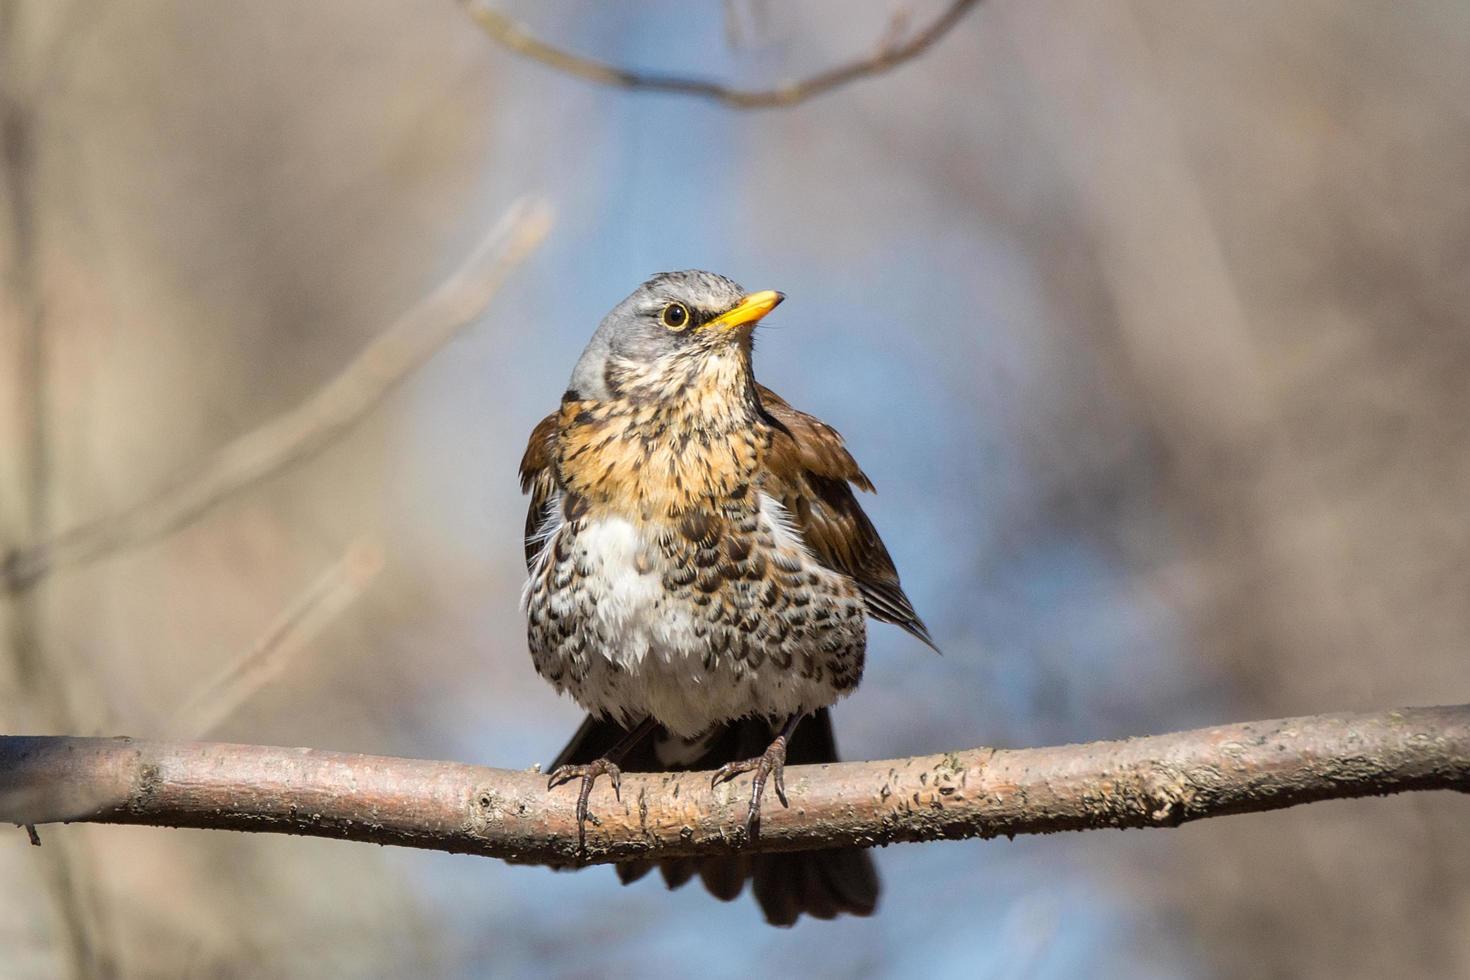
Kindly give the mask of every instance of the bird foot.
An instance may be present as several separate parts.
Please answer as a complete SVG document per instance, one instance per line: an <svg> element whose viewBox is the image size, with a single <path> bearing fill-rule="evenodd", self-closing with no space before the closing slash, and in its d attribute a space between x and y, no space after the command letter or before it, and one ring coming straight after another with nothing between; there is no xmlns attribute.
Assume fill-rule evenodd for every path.
<svg viewBox="0 0 1470 980"><path fill-rule="evenodd" d="M559 766L549 774L547 791L579 777L582 781L576 808L578 835L578 857L585 855L585 827L590 815L594 823L598 822L595 816L589 814L588 801L597 776L606 775L611 779L616 799L620 802L621 769L609 759L602 758L587 764Z"/></svg>
<svg viewBox="0 0 1470 980"><path fill-rule="evenodd" d="M758 838L762 797L768 777L772 780L778 799L783 807L789 806L784 786L784 769L787 738L783 735L777 737L762 755L752 759L724 764L712 777L711 788L744 772L753 772L752 793L745 827L747 839L752 840Z"/></svg>

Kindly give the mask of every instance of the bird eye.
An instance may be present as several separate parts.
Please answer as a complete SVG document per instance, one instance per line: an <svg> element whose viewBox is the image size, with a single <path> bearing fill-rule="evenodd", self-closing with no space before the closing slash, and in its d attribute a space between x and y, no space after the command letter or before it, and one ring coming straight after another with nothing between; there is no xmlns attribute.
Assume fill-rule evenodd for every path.
<svg viewBox="0 0 1470 980"><path fill-rule="evenodd" d="M683 303L673 302L664 307L660 315L661 324L672 330L681 330L688 325L690 318L689 310Z"/></svg>

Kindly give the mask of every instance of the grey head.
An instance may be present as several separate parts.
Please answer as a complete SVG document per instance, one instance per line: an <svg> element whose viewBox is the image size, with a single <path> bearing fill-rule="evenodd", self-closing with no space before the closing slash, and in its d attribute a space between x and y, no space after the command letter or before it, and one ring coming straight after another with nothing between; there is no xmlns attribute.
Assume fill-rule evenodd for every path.
<svg viewBox="0 0 1470 980"><path fill-rule="evenodd" d="M650 366L669 358L715 352L737 345L748 357L751 333L757 321L783 300L782 294L771 291L749 293L729 278L697 269L656 274L606 314L578 361L569 383L567 398L600 399L609 397L606 381L607 364L613 359L633 365Z"/></svg>

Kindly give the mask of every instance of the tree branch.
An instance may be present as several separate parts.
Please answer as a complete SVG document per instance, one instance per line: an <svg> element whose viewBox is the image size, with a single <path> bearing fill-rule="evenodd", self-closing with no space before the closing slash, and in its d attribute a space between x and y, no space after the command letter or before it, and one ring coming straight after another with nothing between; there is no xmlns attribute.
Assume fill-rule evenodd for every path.
<svg viewBox="0 0 1470 980"><path fill-rule="evenodd" d="M225 446L191 472L130 507L74 527L40 543L11 553L0 565L0 587L15 594L26 590L52 569L92 560L117 550L143 543L189 524L232 495L324 449L364 417L387 394L448 341L481 316L506 276L544 237L550 225L549 209L543 204L523 199L513 206L459 269L419 304L378 335L342 372L306 401Z"/></svg>
<svg viewBox="0 0 1470 980"><path fill-rule="evenodd" d="M787 772L789 810L767 801L758 848L771 851L1107 828L1174 826L1206 817L1272 810L1315 801L1434 789L1470 790L1470 705L1252 722L1114 742L1014 750L979 749L898 760L795 767ZM276 832L400 845L556 865L576 862L575 788L548 792L541 773L298 749L108 738L0 737L0 821L21 824L79 821ZM708 773L628 774L623 777L620 803L605 782L593 792L597 825L587 828L588 862L717 853L738 846L749 779L710 790Z"/></svg>
<svg viewBox="0 0 1470 980"><path fill-rule="evenodd" d="M540 40L508 16L476 0L461 0L462 4L487 35L506 48L565 73L605 85L709 99L731 108L743 110L792 106L855 80L885 72L919 56L941 39L981 0L953 0L935 20L906 40L887 37L872 55L770 89L744 90L703 78L629 70L560 49Z"/></svg>

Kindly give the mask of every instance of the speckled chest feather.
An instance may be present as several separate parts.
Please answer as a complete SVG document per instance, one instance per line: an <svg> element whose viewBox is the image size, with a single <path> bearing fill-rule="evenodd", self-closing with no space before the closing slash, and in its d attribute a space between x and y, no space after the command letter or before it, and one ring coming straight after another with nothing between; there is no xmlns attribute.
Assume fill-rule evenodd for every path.
<svg viewBox="0 0 1470 980"><path fill-rule="evenodd" d="M773 493L766 493L763 465L774 431L755 398L747 369L734 356L679 364L654 377L613 363L607 372L612 399L563 402L554 454L558 490L525 593L529 639L536 670L591 711L630 723L651 715L676 734L691 738L722 722L753 714L779 718L829 705L854 687L862 673L865 639L863 600L853 582L816 561Z"/></svg>

